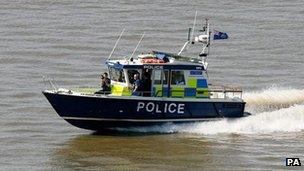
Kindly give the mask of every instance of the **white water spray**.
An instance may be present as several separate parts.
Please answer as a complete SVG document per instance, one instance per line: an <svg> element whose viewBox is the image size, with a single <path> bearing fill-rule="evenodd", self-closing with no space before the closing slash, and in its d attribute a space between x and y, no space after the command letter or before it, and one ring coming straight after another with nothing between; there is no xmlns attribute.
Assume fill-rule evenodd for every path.
<svg viewBox="0 0 304 171"><path fill-rule="evenodd" d="M149 133L153 132L160 133L188 133L201 134L205 135L226 133L247 134L267 134L275 132L295 132L304 130L304 90L277 88L273 87L262 91L245 93L244 98L252 115L244 118L234 119L226 119L215 121L186 124L169 124L161 126L156 126L122 129L125 131L140 132ZM276 109L273 111L269 111L269 109Z"/></svg>
<svg viewBox="0 0 304 171"><path fill-rule="evenodd" d="M278 110L282 108L287 108L293 105L304 103L304 88L303 90L299 89L285 88L274 87L270 87L270 88L264 90L245 93L244 93L243 97L245 102L246 102L246 111L250 112L251 113L256 114L267 111L271 111Z"/></svg>
<svg viewBox="0 0 304 171"><path fill-rule="evenodd" d="M247 103L247 105L254 106L266 105L270 106L274 105L277 106L288 105L288 106L296 104L303 103L304 101L304 88L303 90L287 88L282 88L272 87L270 88L262 91L258 91L246 93L244 93L244 99Z"/></svg>

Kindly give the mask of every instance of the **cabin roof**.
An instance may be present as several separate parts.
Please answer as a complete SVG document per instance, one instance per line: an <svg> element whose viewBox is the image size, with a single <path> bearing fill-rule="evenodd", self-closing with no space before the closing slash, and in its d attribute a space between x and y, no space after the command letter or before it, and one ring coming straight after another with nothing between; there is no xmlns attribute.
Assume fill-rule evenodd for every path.
<svg viewBox="0 0 304 171"><path fill-rule="evenodd" d="M108 60L106 63L107 65L115 68L124 69L132 69L130 68L137 69L158 69L156 68L163 69L171 69L192 70L205 70L204 66L200 63L194 62L189 62L189 61L194 58L185 57L174 54L163 52L154 51L150 54L159 58L159 56L164 57L168 57L169 61L165 63L142 63L141 59L134 59L131 61L126 59L116 60Z"/></svg>
<svg viewBox="0 0 304 171"><path fill-rule="evenodd" d="M124 60L109 60L111 61L107 61L107 65L115 68L124 69L158 69L156 68L163 69L173 69L192 70L204 70L204 67L200 64L196 64L188 62L175 61L171 63L172 62L164 63L142 63L138 60L135 60L132 62Z"/></svg>

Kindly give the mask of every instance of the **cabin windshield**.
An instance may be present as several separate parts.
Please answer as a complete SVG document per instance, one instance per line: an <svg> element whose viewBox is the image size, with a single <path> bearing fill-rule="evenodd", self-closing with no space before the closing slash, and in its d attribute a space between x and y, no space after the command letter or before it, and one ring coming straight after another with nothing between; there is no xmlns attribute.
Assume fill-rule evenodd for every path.
<svg viewBox="0 0 304 171"><path fill-rule="evenodd" d="M111 67L109 67L109 69L110 79L114 81L121 82L126 82L125 79L125 77L122 69L115 68Z"/></svg>

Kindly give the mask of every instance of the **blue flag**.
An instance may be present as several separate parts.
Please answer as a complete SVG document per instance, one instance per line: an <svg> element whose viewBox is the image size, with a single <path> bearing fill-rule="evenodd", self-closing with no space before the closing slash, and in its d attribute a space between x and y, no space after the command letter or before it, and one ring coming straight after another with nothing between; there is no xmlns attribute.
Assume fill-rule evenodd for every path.
<svg viewBox="0 0 304 171"><path fill-rule="evenodd" d="M213 40L224 39L228 39L228 34L224 32L219 32L221 31L214 30L213 35L214 33Z"/></svg>

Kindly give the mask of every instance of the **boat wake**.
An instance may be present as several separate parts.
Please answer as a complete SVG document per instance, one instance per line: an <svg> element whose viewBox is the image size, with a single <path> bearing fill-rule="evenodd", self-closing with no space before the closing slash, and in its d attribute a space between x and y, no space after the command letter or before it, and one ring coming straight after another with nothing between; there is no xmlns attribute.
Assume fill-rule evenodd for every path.
<svg viewBox="0 0 304 171"><path fill-rule="evenodd" d="M267 134L275 132L296 132L304 130L304 90L294 89L270 88L269 89L257 92L244 93L244 98L248 106L245 110L253 114L247 117L236 119L221 119L223 120L186 124L168 124L160 126L125 128L118 129L121 131L126 131L146 133L188 133L208 135L225 133L246 134Z"/></svg>
<svg viewBox="0 0 304 171"><path fill-rule="evenodd" d="M257 113L261 113L267 111L273 111L278 110L282 108L287 108L294 105L304 103L304 89L302 90L298 89L284 88L272 87L267 89L259 91L244 93L243 97L247 104L245 105L247 106L246 111L257 114Z"/></svg>

